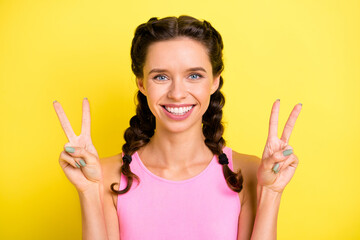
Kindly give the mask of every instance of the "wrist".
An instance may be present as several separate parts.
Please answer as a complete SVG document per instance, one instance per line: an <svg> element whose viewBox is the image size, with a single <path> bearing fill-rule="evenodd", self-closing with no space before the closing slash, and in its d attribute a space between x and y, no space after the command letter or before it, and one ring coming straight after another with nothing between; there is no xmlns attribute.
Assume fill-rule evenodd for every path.
<svg viewBox="0 0 360 240"><path fill-rule="evenodd" d="M260 201L264 201L269 202L269 201L276 202L280 202L281 196L282 196L282 192L278 192L273 190L272 189L265 186L258 185L257 187L258 191L258 204L260 204Z"/></svg>
<svg viewBox="0 0 360 240"><path fill-rule="evenodd" d="M260 185L258 182L257 184L257 188L263 189L263 187L266 191L273 192L275 194L279 195L279 194L281 195L284 189L281 189L275 186L272 186L272 187L269 185Z"/></svg>
<svg viewBox="0 0 360 240"><path fill-rule="evenodd" d="M260 186L260 196L263 198L272 199L276 200L274 199L280 199L282 195L282 192L275 191L268 187L264 186Z"/></svg>
<svg viewBox="0 0 360 240"><path fill-rule="evenodd" d="M89 184L86 188L86 189L80 191L78 190L79 197L85 198L89 198L91 196L97 196L102 194L103 192L103 184L100 182L96 182L98 183Z"/></svg>

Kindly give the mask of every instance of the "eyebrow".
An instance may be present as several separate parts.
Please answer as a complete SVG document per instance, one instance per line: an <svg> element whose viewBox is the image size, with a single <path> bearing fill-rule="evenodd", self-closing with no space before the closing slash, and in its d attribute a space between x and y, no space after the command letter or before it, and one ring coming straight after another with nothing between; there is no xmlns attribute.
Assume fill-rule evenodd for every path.
<svg viewBox="0 0 360 240"><path fill-rule="evenodd" d="M206 70L204 68L200 67L193 67L195 68L191 68L187 69L188 73L190 71L202 71L206 73ZM161 69L155 68L151 70L148 74L150 74L156 72L161 73L159 72L164 72L168 71L165 69Z"/></svg>

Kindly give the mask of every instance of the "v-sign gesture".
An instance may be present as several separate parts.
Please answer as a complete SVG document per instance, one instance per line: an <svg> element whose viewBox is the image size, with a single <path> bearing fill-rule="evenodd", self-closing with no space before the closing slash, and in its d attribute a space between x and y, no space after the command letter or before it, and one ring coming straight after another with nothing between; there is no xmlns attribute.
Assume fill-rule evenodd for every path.
<svg viewBox="0 0 360 240"><path fill-rule="evenodd" d="M59 159L60 164L67 177L75 186L78 191L82 192L86 191L91 184L102 182L102 173L98 154L92 143L90 132L90 108L88 99L84 97L82 107L82 120L81 135L76 136L64 111L60 103L56 101L53 104L54 108L56 112L62 127L69 141L64 147L64 151L61 152Z"/></svg>
<svg viewBox="0 0 360 240"><path fill-rule="evenodd" d="M258 184L277 192L282 192L295 173L296 168L298 164L298 158L293 153L292 147L288 145L288 142L295 123L301 109L302 105L300 104L295 105L287 121L280 139L278 137L278 117L280 105L280 100L278 100L273 103L270 119L268 136L264 151L263 150L262 160L257 172Z"/></svg>

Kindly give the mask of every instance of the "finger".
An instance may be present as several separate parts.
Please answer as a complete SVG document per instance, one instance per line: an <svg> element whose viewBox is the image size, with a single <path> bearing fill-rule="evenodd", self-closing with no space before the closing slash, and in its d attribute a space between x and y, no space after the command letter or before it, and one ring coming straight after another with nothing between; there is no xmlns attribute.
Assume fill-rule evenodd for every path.
<svg viewBox="0 0 360 240"><path fill-rule="evenodd" d="M75 142L76 138L76 136L66 115L60 103L56 101L53 104L59 120L67 138L68 138L69 142Z"/></svg>
<svg viewBox="0 0 360 240"><path fill-rule="evenodd" d="M291 133L295 124L297 118L299 114L302 107L302 104L300 103L296 105L295 106L292 111L287 121L282 134L281 139L283 141L287 143L288 143Z"/></svg>
<svg viewBox="0 0 360 240"><path fill-rule="evenodd" d="M75 158L81 158L79 161L79 162L83 168L84 167L88 164L96 164L97 162L98 161L96 156L92 154L84 148L80 147L70 146L72 147L66 146L65 145L64 149L69 155Z"/></svg>
<svg viewBox="0 0 360 240"><path fill-rule="evenodd" d="M83 163L85 163L84 159L79 157L75 157L71 156L69 152L65 151L65 153L69 156L73 158L76 163L76 167L78 164L80 169L81 166L85 166L85 164ZM67 147L72 147L72 143L69 142L64 145L65 149L67 149Z"/></svg>
<svg viewBox="0 0 360 240"><path fill-rule="evenodd" d="M80 168L80 164L72 157L64 151L62 151L59 158L60 165L64 166L63 165L63 162L72 166L75 168Z"/></svg>
<svg viewBox="0 0 360 240"><path fill-rule="evenodd" d="M271 114L269 123L269 127L268 138L273 137L277 137L278 123L278 117L279 113L280 101L278 98L273 104Z"/></svg>
<svg viewBox="0 0 360 240"><path fill-rule="evenodd" d="M85 98L83 99L82 112L82 125L81 134L85 136L90 137L90 109L89 102L87 98Z"/></svg>
<svg viewBox="0 0 360 240"><path fill-rule="evenodd" d="M285 169L289 166L291 166L295 168L297 167L299 161L296 155L295 154L291 154L288 159L287 159L284 161L282 166L281 169Z"/></svg>
<svg viewBox="0 0 360 240"><path fill-rule="evenodd" d="M278 151L274 153L268 158L264 159L264 167L267 169L273 169L274 167L276 168L275 164L278 163L281 165L281 162L284 162L293 152L293 150L291 146L287 146L286 148L280 151Z"/></svg>

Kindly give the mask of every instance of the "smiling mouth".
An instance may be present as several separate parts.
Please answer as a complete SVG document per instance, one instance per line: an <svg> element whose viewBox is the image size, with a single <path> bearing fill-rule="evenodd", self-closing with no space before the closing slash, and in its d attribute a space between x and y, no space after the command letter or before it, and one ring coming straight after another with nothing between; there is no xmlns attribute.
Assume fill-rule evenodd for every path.
<svg viewBox="0 0 360 240"><path fill-rule="evenodd" d="M177 107L167 106L163 105L162 107L168 112L175 115L183 115L190 111L195 105L193 105L182 107Z"/></svg>

